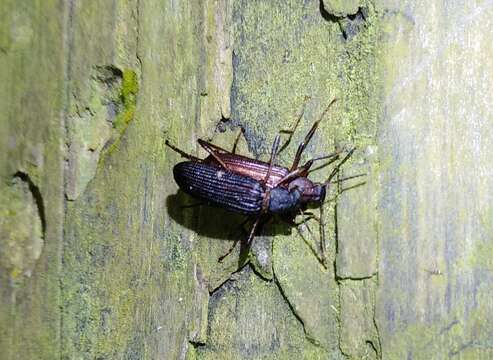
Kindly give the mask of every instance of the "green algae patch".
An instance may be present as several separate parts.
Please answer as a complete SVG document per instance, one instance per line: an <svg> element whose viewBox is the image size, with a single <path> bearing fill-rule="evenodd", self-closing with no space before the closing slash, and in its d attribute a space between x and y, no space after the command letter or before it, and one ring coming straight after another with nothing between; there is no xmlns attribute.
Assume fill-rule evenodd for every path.
<svg viewBox="0 0 493 360"><path fill-rule="evenodd" d="M241 358L284 359L325 359L329 356L325 350L313 344L304 337L302 323L293 315L278 288L274 282L265 282L256 275L250 267L246 267L236 274L219 289L211 295L209 310L209 324L207 344L196 348L199 359L237 359Z"/></svg>
<svg viewBox="0 0 493 360"><path fill-rule="evenodd" d="M484 233L484 237L475 242L475 246L471 250L469 254L460 265L460 270L465 270L471 268L475 268L479 270L489 271L493 271L493 245L492 241L493 237L493 207L489 206L479 215L479 223Z"/></svg>
<svg viewBox="0 0 493 360"><path fill-rule="evenodd" d="M120 133L120 135L124 132L128 125L134 118L135 113L137 96L139 89L138 78L136 72L130 69L125 69L122 74L122 81L120 95L120 100L122 105L122 109L115 119L113 123L114 128Z"/></svg>
<svg viewBox="0 0 493 360"><path fill-rule="evenodd" d="M371 279L357 280L345 280L340 282L340 347L342 352L350 358L359 359L377 359L381 358L381 352L379 335L374 322L375 294L375 289L377 285L376 277Z"/></svg>
<svg viewBox="0 0 493 360"><path fill-rule="evenodd" d="M105 157L112 153L117 147L128 126L135 116L137 96L139 88L137 75L135 71L130 69L121 70L111 65L94 66L90 75L88 101L72 98L71 109L67 122L68 138L68 161L66 193L69 200L75 200L85 189L88 183L94 178L98 166L102 166Z"/></svg>
<svg viewBox="0 0 493 360"><path fill-rule="evenodd" d="M65 43L66 8L57 1L18 1L8 0L2 2L0 14L0 141L0 346L2 359L60 359L60 291L58 279L62 241L63 201L64 131L63 127L64 97L66 90L64 79L66 65L64 55ZM41 210L36 203L46 205Z"/></svg>
<svg viewBox="0 0 493 360"><path fill-rule="evenodd" d="M486 299L482 299L480 306L465 316L464 312L458 307L451 310L449 315L430 323L424 323L402 326L397 333L384 339L382 357L387 358L404 358L409 356L428 359L441 358L482 359L489 359L492 354L489 336L493 330L491 323L484 315L491 313L491 306Z"/></svg>
<svg viewBox="0 0 493 360"><path fill-rule="evenodd" d="M186 332L185 322L193 305L195 287L190 266L190 250L186 240L175 226L164 225L162 208L155 209L150 205L148 196L156 182L155 178L151 180L153 185L130 179L139 179L140 169L135 167L132 171L120 172L123 180L120 187L111 187L116 175L106 169L98 174L97 178L89 184L87 191L77 201L69 203L67 214L70 221L66 226L66 250L64 256L65 273L62 279L64 294L64 352L69 358L69 354L80 354L92 358L102 357L117 358L124 354L135 352L145 358L145 344L166 337L176 350L181 336L168 325L171 320L162 320L162 316L175 316L183 321L182 332ZM110 159L106 162L109 168L127 167ZM153 223L156 227L153 231L148 217L151 213L160 215ZM166 309L155 305L167 301ZM141 192L132 191L133 187L141 188ZM136 215L143 211L143 217Z"/></svg>
<svg viewBox="0 0 493 360"><path fill-rule="evenodd" d="M487 242L481 242L476 244L472 252L466 259L466 261L461 264L463 269L474 268L489 271L493 271L493 246L491 239Z"/></svg>
<svg viewBox="0 0 493 360"><path fill-rule="evenodd" d="M339 306L338 295L338 287L332 267L325 269L317 258L317 254L298 236L278 236L274 244L273 259L275 278L285 298L293 312L302 322L306 337L312 342L324 348L332 355L339 353L338 340L338 310Z"/></svg>

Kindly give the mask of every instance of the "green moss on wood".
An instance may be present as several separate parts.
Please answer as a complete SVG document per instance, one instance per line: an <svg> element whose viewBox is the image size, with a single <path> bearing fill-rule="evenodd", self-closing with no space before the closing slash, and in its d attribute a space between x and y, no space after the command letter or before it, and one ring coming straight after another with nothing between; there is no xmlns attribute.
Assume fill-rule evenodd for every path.
<svg viewBox="0 0 493 360"><path fill-rule="evenodd" d="M302 325L290 310L288 305L274 282L266 282L260 278L250 269L246 267L220 289L212 295L211 299L209 321L209 335L207 344L196 349L199 359L229 359L246 358L279 359L323 359L329 356L326 350L313 344L305 338Z"/></svg>
<svg viewBox="0 0 493 360"><path fill-rule="evenodd" d="M120 98L123 108L121 112L117 115L114 121L113 125L117 131L121 134L123 133L128 125L133 119L135 114L136 104L137 95L139 90L138 78L136 72L130 69L124 69L122 75L122 81L120 93Z"/></svg>

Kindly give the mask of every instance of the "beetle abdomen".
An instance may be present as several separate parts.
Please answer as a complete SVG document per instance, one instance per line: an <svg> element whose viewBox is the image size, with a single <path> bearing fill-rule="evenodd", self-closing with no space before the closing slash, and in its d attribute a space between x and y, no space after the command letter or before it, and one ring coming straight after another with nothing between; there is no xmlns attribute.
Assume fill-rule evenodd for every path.
<svg viewBox="0 0 493 360"><path fill-rule="evenodd" d="M207 203L240 213L248 215L252 215L259 214L262 208L262 201L265 194L259 182L253 179L226 171L219 167L197 162L188 161L179 163L173 168L174 177L176 182L181 189L188 194Z"/></svg>

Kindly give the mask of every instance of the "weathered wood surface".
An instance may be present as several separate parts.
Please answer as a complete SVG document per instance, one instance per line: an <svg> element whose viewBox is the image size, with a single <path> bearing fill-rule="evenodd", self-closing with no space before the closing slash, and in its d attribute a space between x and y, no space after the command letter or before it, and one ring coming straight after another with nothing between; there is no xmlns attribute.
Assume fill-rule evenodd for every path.
<svg viewBox="0 0 493 360"><path fill-rule="evenodd" d="M59 274L61 263L60 253L62 246L63 212L63 126L61 120L63 101L64 67L63 27L65 21L63 8L59 8L59 1L3 1L0 5L0 350L0 359L16 359L53 358L60 345L60 293Z"/></svg>
<svg viewBox="0 0 493 360"><path fill-rule="evenodd" d="M405 2L382 1L381 8L387 10L382 22L382 61L383 109L378 136L381 184L379 199L379 280L377 320L380 330L383 356L389 358L438 358L489 359L493 357L492 266L493 226L492 207L493 183L491 162L493 145L492 77L493 1L460 1Z"/></svg>
<svg viewBox="0 0 493 360"><path fill-rule="evenodd" d="M252 1L231 0L201 1L122 0L96 2L4 1L0 6L0 348L0 359L56 358L203 359L471 358L488 360L492 355L491 200L491 87L492 1L475 2L362 0ZM165 139L194 154L204 155L195 142L200 137L229 148L241 125L247 131L239 152L265 160L277 130L289 128L303 109L303 97L309 96L300 126L279 161L288 165L308 129L335 96L338 100L308 147L305 158L330 152L337 147L355 145L359 148L343 171L343 176L366 172L365 183L344 192L324 206L329 268L324 270L312 252L318 245L317 223L312 221L298 232L282 224L268 225L257 239L246 267L238 249L221 264L216 261L240 234L239 217L205 207L183 210L180 206L194 201L178 192L170 171L179 157L163 145ZM312 174L315 180L324 181L330 168ZM343 188L334 186L330 198ZM343 186L358 185L358 179Z"/></svg>

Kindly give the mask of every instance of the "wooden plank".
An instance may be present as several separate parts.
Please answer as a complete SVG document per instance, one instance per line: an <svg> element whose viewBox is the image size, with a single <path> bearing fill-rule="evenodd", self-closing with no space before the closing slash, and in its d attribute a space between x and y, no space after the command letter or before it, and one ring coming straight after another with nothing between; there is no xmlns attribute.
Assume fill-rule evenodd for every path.
<svg viewBox="0 0 493 360"><path fill-rule="evenodd" d="M63 31L66 9L59 1L3 1L0 12L0 138L0 334L1 358L6 359L51 359L60 357L60 299L59 274L61 259L63 212L63 153L64 133L62 116L64 91L64 44Z"/></svg>
<svg viewBox="0 0 493 360"><path fill-rule="evenodd" d="M384 105L379 138L379 156L381 165L379 287L377 303L378 319L384 358L462 358L491 359L492 309L491 295L493 288L491 260L493 172L491 164L493 141L491 105L492 97L493 2L404 1L398 4L392 1L380 1L384 16L382 54Z"/></svg>

